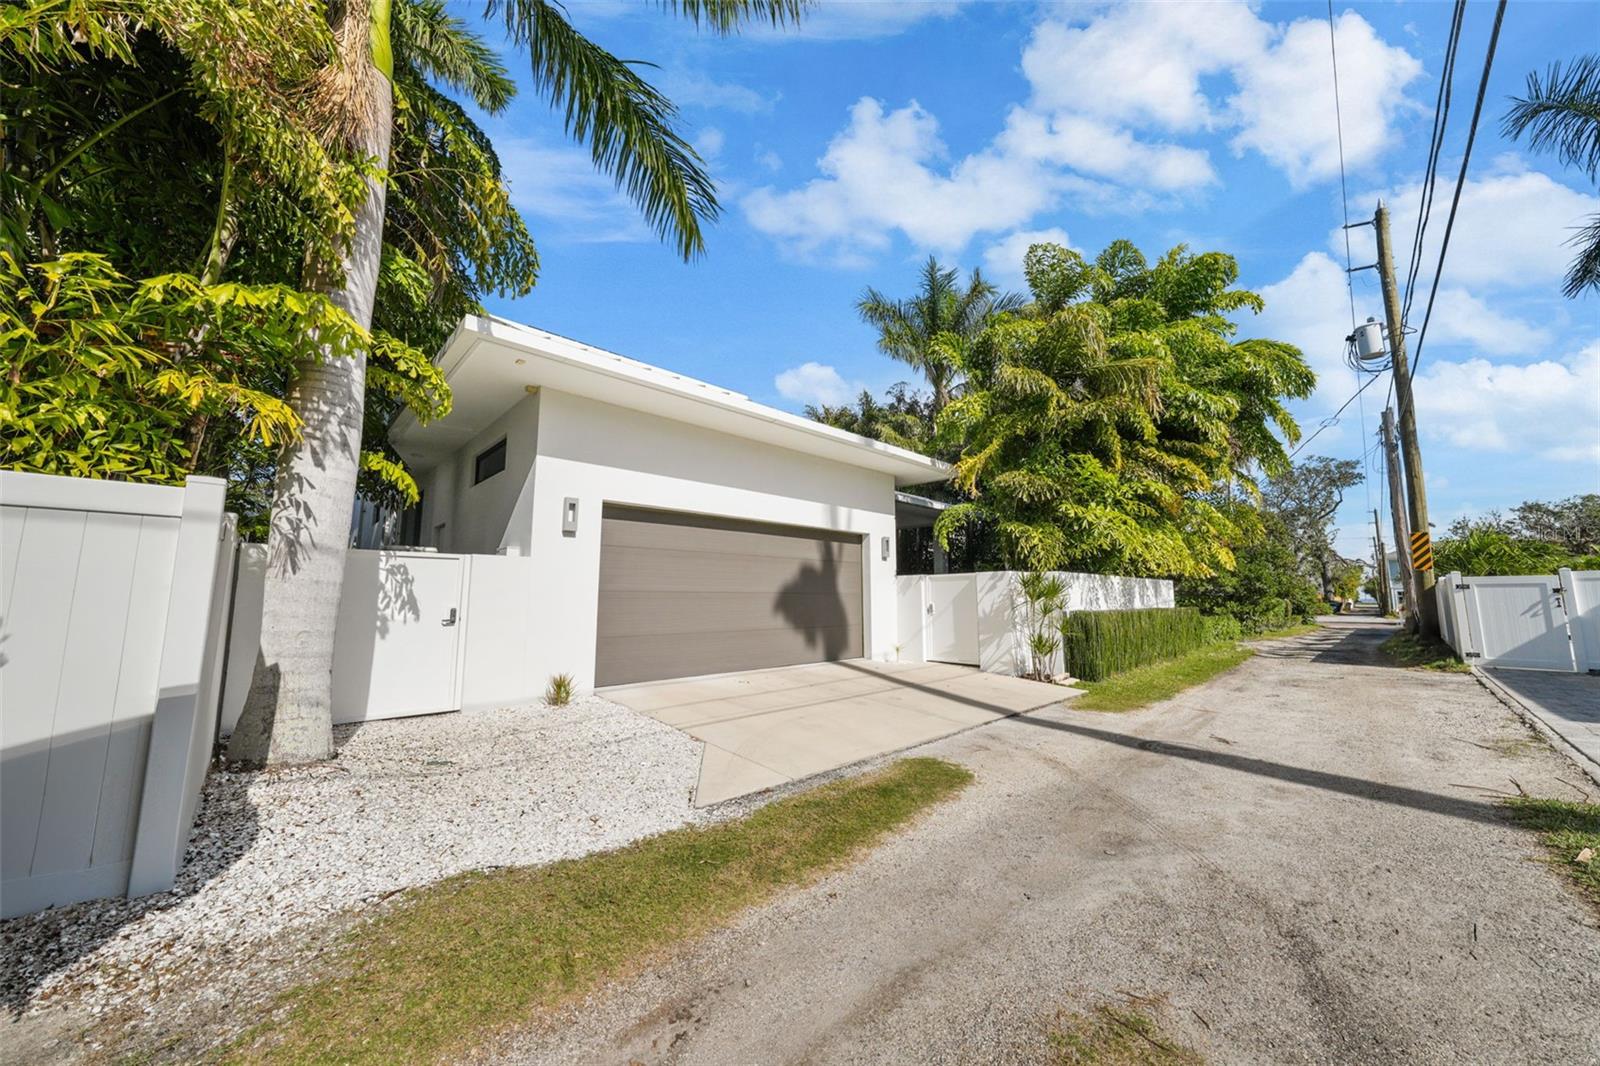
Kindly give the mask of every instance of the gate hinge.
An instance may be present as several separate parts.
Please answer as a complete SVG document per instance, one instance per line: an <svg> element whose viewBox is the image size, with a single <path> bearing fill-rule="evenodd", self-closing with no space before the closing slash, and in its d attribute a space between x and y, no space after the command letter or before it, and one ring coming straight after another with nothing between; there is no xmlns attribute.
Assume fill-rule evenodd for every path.
<svg viewBox="0 0 1600 1066"><path fill-rule="evenodd" d="M1477 658L1481 657L1481 653L1469 651L1463 653L1463 658Z"/></svg>
<svg viewBox="0 0 1600 1066"><path fill-rule="evenodd" d="M1456 590L1469 590L1472 586L1468 583L1459 583L1454 586Z"/></svg>

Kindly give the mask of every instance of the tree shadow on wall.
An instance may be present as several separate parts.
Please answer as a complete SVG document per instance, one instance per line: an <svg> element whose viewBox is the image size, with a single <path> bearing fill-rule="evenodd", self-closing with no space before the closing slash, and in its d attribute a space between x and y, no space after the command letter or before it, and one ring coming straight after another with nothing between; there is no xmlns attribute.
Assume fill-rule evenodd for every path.
<svg viewBox="0 0 1600 1066"><path fill-rule="evenodd" d="M773 606L790 627L803 635L808 648L821 649L823 659L831 661L860 654L859 650L850 646L850 619L839 590L840 572L838 560L841 545L821 541L818 565L803 564L795 577L781 588Z"/></svg>

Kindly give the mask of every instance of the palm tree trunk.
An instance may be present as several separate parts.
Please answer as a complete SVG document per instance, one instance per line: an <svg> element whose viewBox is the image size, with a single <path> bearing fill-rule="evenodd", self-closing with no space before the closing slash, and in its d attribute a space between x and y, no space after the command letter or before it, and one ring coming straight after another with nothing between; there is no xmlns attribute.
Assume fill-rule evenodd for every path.
<svg viewBox="0 0 1600 1066"><path fill-rule="evenodd" d="M327 356L298 364L287 401L304 422L300 440L286 448L276 469L260 647L245 708L230 741L229 758L252 764L285 764L322 760L333 756L331 690L333 647L360 455L364 400L365 352L345 357ZM331 286L322 278L312 281L365 328L371 326L383 239L386 193L382 180L369 179L366 199L356 213L354 235L342 261L343 282ZM388 166L392 120L392 90L387 77L376 77L374 119L355 147Z"/></svg>

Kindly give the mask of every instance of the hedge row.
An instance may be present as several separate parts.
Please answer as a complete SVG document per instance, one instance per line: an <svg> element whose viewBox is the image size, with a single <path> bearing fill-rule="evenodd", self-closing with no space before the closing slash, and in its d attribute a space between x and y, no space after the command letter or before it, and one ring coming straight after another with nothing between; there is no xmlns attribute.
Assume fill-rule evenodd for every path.
<svg viewBox="0 0 1600 1066"><path fill-rule="evenodd" d="M1097 681L1117 673L1184 654L1207 642L1205 627L1198 609L1191 607L1103 611L1076 611L1064 616L1060 626L1067 670L1081 680Z"/></svg>

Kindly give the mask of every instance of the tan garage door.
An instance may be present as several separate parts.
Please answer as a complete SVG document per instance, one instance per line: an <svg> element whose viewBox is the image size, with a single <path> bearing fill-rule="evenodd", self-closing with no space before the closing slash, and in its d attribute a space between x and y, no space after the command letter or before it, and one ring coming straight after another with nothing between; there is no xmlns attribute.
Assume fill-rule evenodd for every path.
<svg viewBox="0 0 1600 1066"><path fill-rule="evenodd" d="M596 686L858 657L863 656L862 551L860 538L823 531L607 505L603 510L596 668Z"/></svg>

